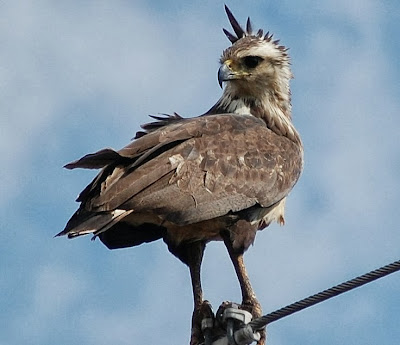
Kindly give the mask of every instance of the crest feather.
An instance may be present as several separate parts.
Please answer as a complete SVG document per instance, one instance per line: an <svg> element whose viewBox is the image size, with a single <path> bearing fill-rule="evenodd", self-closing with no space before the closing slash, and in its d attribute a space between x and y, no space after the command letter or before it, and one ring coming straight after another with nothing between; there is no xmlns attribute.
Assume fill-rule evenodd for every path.
<svg viewBox="0 0 400 345"><path fill-rule="evenodd" d="M224 33L232 44L233 44L242 38L248 36L252 36L257 38L262 39L268 42L272 42L277 48L283 52L287 50L284 46L279 46L279 40L272 41L273 35L268 31L264 36L264 32L261 28L254 35L253 32L252 24L249 16L246 23L246 30L243 29L233 15L229 8L225 4L225 10L228 17L230 23L235 34L233 34L224 28L223 31Z"/></svg>
<svg viewBox="0 0 400 345"><path fill-rule="evenodd" d="M252 25L250 19L250 17L248 17L246 26L246 30L247 34L248 34L252 33L253 29L252 31Z"/></svg>
<svg viewBox="0 0 400 345"><path fill-rule="evenodd" d="M223 29L223 31L227 37L231 42L232 44L236 42L238 39L238 38L225 29Z"/></svg>
<svg viewBox="0 0 400 345"><path fill-rule="evenodd" d="M231 25L237 37L236 40L241 38L245 36L246 34L246 33L242 28L227 6L225 4L225 10ZM232 34L231 36L233 36Z"/></svg>

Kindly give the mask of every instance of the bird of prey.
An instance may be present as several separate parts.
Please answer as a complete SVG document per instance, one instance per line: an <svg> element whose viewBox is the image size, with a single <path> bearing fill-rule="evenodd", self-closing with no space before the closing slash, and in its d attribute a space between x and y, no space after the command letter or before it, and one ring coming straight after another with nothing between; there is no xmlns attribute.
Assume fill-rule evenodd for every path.
<svg viewBox="0 0 400 345"><path fill-rule="evenodd" d="M200 270L204 249L209 241L221 240L225 244L238 278L242 294L242 306L256 316L261 315L261 308L250 283L243 260L243 254L254 241L257 230L262 230L274 221L283 224L285 200L301 174L303 163L303 150L301 140L291 121L291 97L289 83L292 77L287 49L262 30L254 32L249 18L245 30L241 27L228 8L224 7L235 34L223 29L231 44L222 54L218 74L220 86L225 85L222 96L205 114L192 118L183 118L177 114L152 117L157 121L143 125L132 142L120 150L103 149L66 165L68 169L80 168L101 170L91 183L81 192L77 200L81 205L59 235L66 235L70 238L91 233L110 249L129 247L161 239L167 244L169 251L189 267L194 299L191 344L196 345L204 339L201 329L202 308L206 305L201 288Z"/></svg>

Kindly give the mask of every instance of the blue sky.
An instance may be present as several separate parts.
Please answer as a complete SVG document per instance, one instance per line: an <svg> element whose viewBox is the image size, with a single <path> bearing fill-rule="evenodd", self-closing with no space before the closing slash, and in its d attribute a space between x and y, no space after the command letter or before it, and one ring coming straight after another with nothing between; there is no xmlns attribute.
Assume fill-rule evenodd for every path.
<svg viewBox="0 0 400 345"><path fill-rule="evenodd" d="M104 147L120 148L126 144L149 114L177 112L184 116L195 116L207 110L222 94L216 79L219 55L230 44L220 29L228 26L222 1L203 1L195 4L182 1L147 2L143 1L0 1L0 152L1 156L0 327L0 345L39 344L188 344L192 301L188 269L170 254L161 241L126 250L108 251L99 241L91 242L89 237L70 241L52 236L60 231L76 208L75 197L94 175L93 171L67 171L61 168L67 162ZM288 200L285 227L274 225L260 233L245 258L254 287L266 313L350 278L399 259L400 235L398 224L400 197L400 117L400 71L398 57L400 53L400 3L393 1L352 0L318 1L254 1L227 1L233 12L243 24L249 15L254 25L274 33L290 50L295 78L292 83L294 121L304 140L306 165L301 179ZM398 273L274 323L268 327L268 345L298 344L397 344L400 337L400 277ZM239 287L222 243L213 243L208 246L203 267L204 294L216 308L223 300L240 301Z"/></svg>

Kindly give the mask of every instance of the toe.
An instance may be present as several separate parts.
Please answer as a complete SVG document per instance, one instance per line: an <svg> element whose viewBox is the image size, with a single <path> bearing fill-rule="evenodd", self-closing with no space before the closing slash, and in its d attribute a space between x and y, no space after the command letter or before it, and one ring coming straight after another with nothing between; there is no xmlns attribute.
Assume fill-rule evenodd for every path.
<svg viewBox="0 0 400 345"><path fill-rule="evenodd" d="M201 305L194 308L192 319L192 327L190 345L198 345L204 341L204 336L202 328L202 324L203 320L209 319L214 320L214 316L211 305L208 301L203 301Z"/></svg>

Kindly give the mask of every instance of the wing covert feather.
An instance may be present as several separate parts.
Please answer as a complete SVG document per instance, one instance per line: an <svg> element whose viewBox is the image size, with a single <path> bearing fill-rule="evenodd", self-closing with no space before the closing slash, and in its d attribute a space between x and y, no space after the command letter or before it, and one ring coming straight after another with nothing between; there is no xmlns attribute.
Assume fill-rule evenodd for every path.
<svg viewBox="0 0 400 345"><path fill-rule="evenodd" d="M206 135L192 139L174 148L169 154L173 157L180 157L180 161L167 185L165 180L159 186L156 181L151 193L142 192L122 207L144 210L153 208L165 215L166 219L181 225L193 223L224 215L230 212L236 212L258 204L264 207L268 207L279 201L286 196L297 180L301 170L301 150L289 139L277 135L264 126L260 126L240 130L236 132L224 131L210 136Z"/></svg>
<svg viewBox="0 0 400 345"><path fill-rule="evenodd" d="M106 166L91 186L91 193L87 192L81 199L84 203L86 209L100 212L121 209L154 213L167 220L180 224L189 224L217 217L248 208L256 204L267 207L277 202L287 195L300 175L302 155L301 148L292 141L269 130L263 121L249 115L221 114L189 119L183 119L145 134L118 152L113 168ZM106 151L107 156L115 155Z"/></svg>

